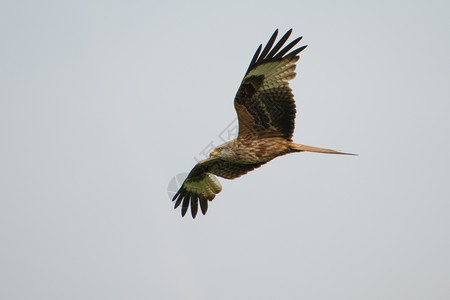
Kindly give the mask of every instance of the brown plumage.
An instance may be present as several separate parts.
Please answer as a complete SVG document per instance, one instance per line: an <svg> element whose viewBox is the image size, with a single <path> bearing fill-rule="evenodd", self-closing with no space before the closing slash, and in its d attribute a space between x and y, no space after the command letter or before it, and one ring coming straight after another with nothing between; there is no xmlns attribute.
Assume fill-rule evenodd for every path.
<svg viewBox="0 0 450 300"><path fill-rule="evenodd" d="M211 153L210 157L197 163L173 198L176 208L181 204L182 208L181 212L184 217L190 205L192 217L196 217L199 202L202 213L205 214L208 208L208 204L222 188L215 175L228 179L233 179L245 174L279 156L294 152L304 151L337 154L349 154L332 150L296 144L292 140L295 124L296 109L292 91L287 82L295 77L296 62L300 59L298 54L307 47L305 45L289 52L300 41L302 37L295 39L281 50L292 32L292 28L274 45L279 30L276 30L263 50L261 44L257 49L235 97L234 104L238 116L239 128L238 137L215 148Z"/></svg>

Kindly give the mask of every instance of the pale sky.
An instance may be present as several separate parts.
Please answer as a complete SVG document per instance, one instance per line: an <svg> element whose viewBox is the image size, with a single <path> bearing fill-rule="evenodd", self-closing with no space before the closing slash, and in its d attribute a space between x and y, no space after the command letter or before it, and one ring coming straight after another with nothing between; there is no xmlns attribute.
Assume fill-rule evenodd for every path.
<svg viewBox="0 0 450 300"><path fill-rule="evenodd" d="M0 242L0 299L374 299L450 299L450 120L450 38L449 1L261 1L244 2L148 1L3 1L0 5ZM206 216L182 218L168 197L168 184L178 174L189 172L200 152L219 136L236 117L232 100L258 44L265 43L277 27L281 34L293 27L292 37L305 36L299 45L308 44L297 65L297 77L290 83L298 106L294 142L357 153L358 157L300 153L284 156L232 182L219 177L224 190L211 202Z"/></svg>

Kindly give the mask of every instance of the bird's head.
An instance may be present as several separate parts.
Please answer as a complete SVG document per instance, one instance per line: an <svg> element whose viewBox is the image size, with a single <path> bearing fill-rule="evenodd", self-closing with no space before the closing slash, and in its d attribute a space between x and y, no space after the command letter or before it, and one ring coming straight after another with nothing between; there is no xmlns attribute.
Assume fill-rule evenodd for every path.
<svg viewBox="0 0 450 300"><path fill-rule="evenodd" d="M210 152L210 157L216 157L225 158L232 157L233 155L232 149L230 147L227 143L220 145Z"/></svg>

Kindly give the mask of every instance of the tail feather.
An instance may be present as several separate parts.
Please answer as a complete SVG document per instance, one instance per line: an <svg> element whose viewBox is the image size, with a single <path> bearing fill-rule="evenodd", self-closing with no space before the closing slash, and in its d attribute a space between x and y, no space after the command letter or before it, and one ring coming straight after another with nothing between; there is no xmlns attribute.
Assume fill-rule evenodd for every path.
<svg viewBox="0 0 450 300"><path fill-rule="evenodd" d="M313 152L320 153L333 154L352 155L356 155L358 154L346 153L334 150L321 148L310 146L292 143L290 143L290 146L293 151L299 151Z"/></svg>

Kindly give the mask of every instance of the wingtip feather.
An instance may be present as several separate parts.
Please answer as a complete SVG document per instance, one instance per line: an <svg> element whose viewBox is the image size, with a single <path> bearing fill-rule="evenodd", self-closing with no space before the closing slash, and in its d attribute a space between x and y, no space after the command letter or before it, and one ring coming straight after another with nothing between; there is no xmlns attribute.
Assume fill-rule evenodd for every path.
<svg viewBox="0 0 450 300"><path fill-rule="evenodd" d="M261 43L255 53L247 70L245 74L246 76L253 69L260 65L273 60L282 60L282 59L295 57L301 51L307 47L303 46L289 53L290 50L301 40L302 40L303 36L297 38L291 42L281 50L293 31L292 27L286 32L276 44L275 43L276 38L278 34L278 29L276 29L269 40L263 50L262 45Z"/></svg>

